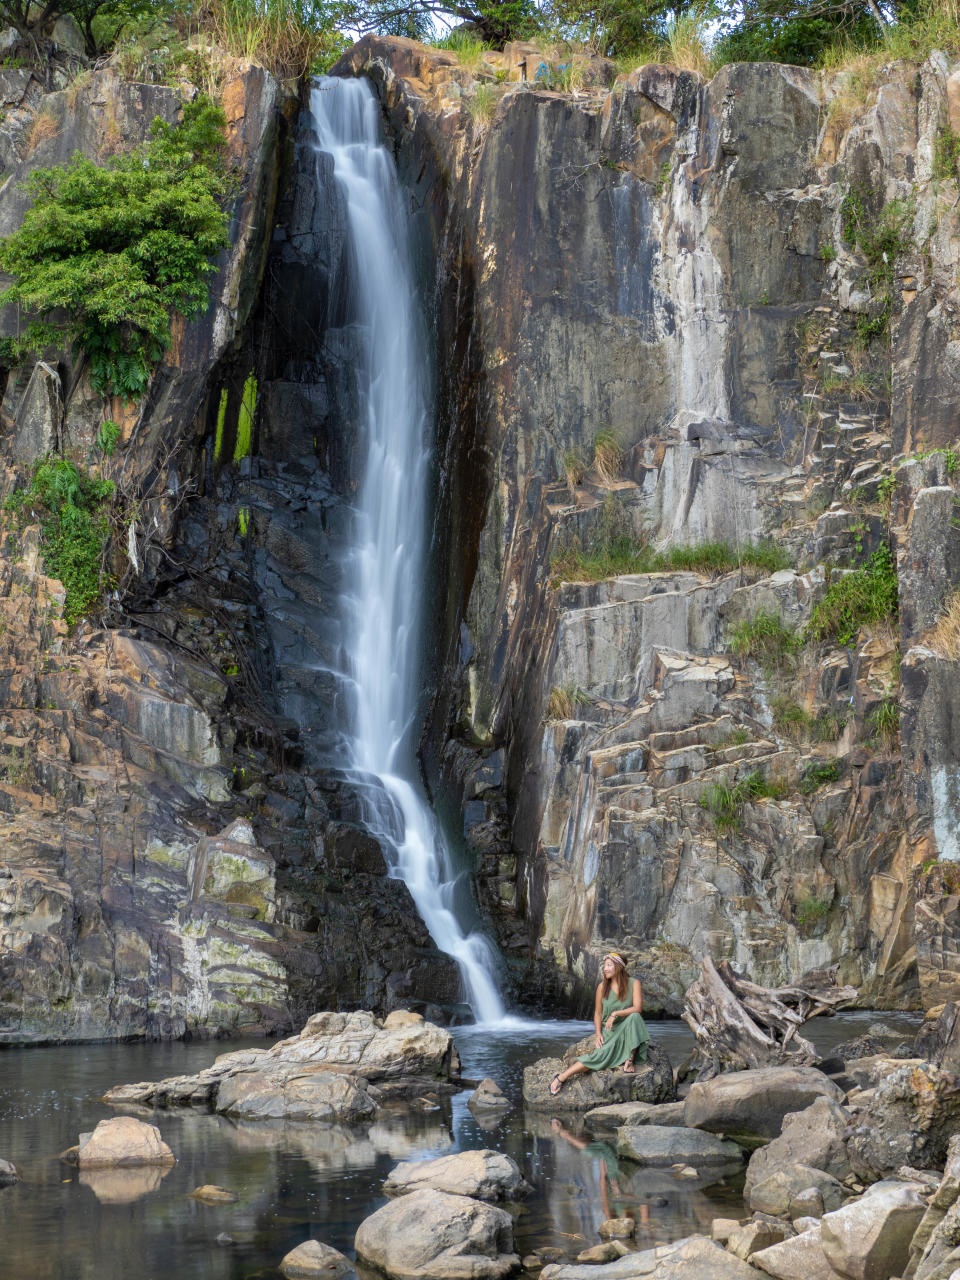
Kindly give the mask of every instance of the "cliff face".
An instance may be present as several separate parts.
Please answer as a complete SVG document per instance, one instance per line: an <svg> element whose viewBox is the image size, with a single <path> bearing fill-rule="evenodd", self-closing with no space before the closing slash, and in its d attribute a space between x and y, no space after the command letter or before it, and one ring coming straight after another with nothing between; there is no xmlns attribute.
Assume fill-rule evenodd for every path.
<svg viewBox="0 0 960 1280"><path fill-rule="evenodd" d="M259 67L229 62L219 69L236 188L230 210L230 244L212 277L210 310L194 323L175 322L172 347L139 405L103 401L67 350L9 372L2 409L2 493L23 484L33 463L52 450L115 477L135 515L116 540L124 598L111 604L102 630L82 622L71 635L63 621L64 590L44 575L37 527L18 532L5 517L0 561L0 1039L7 1041L278 1031L319 1008L456 1004L455 968L438 956L402 883L388 879L381 849L357 827L357 799L334 771L320 766L323 719L332 707L321 671L332 621L317 604L331 595L331 541L351 479L343 458L345 402L333 384L349 374L349 331L336 328L344 258L342 217L330 185L318 184L307 119L297 123L299 106ZM27 200L19 185L30 170L82 153L101 158L143 139L153 117L177 118L181 90L122 82L110 68L46 96L26 72L0 72L9 112L0 134L5 183L0 194L0 232L17 227ZM256 387L259 459L233 458L245 391L252 415ZM109 416L123 427L117 452L108 462L93 447L99 424ZM55 122L35 147L29 130L38 114Z"/></svg>
<svg viewBox="0 0 960 1280"><path fill-rule="evenodd" d="M649 1005L673 1011L702 954L728 957L765 983L831 965L872 1004L934 1004L957 991L956 898L946 861L957 857L959 739L953 717L957 664L928 648L927 637L960 577L955 512L958 367L955 334L959 237L955 176L938 167L938 140L960 111L960 79L939 55L920 68L884 66L865 101L854 101L845 78L772 65L726 66L707 84L694 74L649 65L616 82L603 65L587 69L588 87L573 96L515 84L520 47L467 72L447 55L405 41L364 39L337 68L377 84L402 170L436 248L445 474L438 525L448 609L436 632L445 675L424 744L428 767L461 792L481 889L519 981L557 996L590 991L597 958L612 943L626 949L646 981ZM797 637L841 571L888 543L896 556L900 620L761 661L730 652L735 627L772 614ZM764 536L786 551L789 567L772 574L748 566L714 574L671 569L562 586L550 560L562 549L600 543L612 533L641 533L659 550L723 539L738 549ZM615 475L591 465L596 435L614 431L624 454ZM885 256L865 241L895 220L899 239Z"/></svg>

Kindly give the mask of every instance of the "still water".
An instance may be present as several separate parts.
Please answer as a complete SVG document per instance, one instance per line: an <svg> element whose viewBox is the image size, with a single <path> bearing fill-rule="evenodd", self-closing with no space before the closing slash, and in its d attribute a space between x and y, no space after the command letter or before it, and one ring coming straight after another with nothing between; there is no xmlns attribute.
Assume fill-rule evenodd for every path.
<svg viewBox="0 0 960 1280"><path fill-rule="evenodd" d="M24 1182L0 1191L0 1277L5 1280L276 1280L278 1260L307 1237L320 1238L350 1254L359 1221L383 1203L381 1184L394 1163L483 1146L512 1154L535 1189L517 1221L516 1244L521 1255L548 1244L572 1255L597 1242L596 1227L608 1215L636 1216L639 1244L680 1238L741 1207L736 1181L706 1186L617 1161L612 1147L594 1141L571 1120L552 1125L550 1117L523 1111L521 1089L523 1065L564 1048L590 1030L584 1022L526 1022L511 1028L457 1028L454 1033L467 1078L493 1077L515 1105L504 1117L477 1120L466 1106L466 1091L430 1113L403 1108L360 1127L237 1122L191 1109L135 1113L157 1124L178 1159L173 1169L81 1174L56 1156L113 1111L97 1100L110 1085L191 1072L209 1064L217 1054L250 1042L74 1046L0 1051L0 1156L16 1162ZM863 1031L878 1018L912 1036L918 1020L910 1015L858 1013L808 1024L808 1033L822 1051ZM650 1022L651 1037L677 1062L689 1051L693 1039L683 1023ZM190 1199L189 1192L205 1182L228 1187L239 1196L237 1204L210 1207Z"/></svg>

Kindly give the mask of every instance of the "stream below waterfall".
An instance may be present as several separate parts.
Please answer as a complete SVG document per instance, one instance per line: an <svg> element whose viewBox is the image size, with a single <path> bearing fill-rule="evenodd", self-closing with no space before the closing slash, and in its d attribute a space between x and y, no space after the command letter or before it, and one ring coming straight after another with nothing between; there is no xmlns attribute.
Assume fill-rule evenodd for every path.
<svg viewBox="0 0 960 1280"><path fill-rule="evenodd" d="M16 1162L24 1181L0 1191L0 1278L17 1280L277 1280L279 1260L305 1238L319 1238L351 1255L355 1228L382 1203L381 1183L395 1163L487 1146L511 1154L534 1189L516 1224L516 1246L521 1256L538 1247L555 1246L571 1257L598 1240L596 1229L611 1208L634 1212L642 1224L637 1242L667 1241L709 1228L712 1217L736 1215L742 1209L738 1184L679 1181L666 1171L642 1169L596 1147L585 1151L570 1140L584 1132L576 1121L564 1120L565 1133L556 1131L549 1116L526 1111L521 1100L522 1067L571 1044L588 1030L584 1022L520 1022L453 1030L466 1077L496 1079L514 1105L506 1115L478 1121L467 1107L468 1090L427 1113L404 1105L360 1126L242 1122L188 1108L134 1112L158 1126L178 1159L174 1168L80 1173L56 1156L113 1111L97 1099L110 1085L196 1071L222 1052L249 1042L110 1044L0 1051L0 1156ZM918 1015L859 1012L813 1021L807 1029L822 1053L880 1020L913 1037ZM650 1021L651 1038L679 1062L693 1042L683 1022ZM236 1205L206 1205L188 1198L194 1187L210 1183L227 1187L239 1196Z"/></svg>

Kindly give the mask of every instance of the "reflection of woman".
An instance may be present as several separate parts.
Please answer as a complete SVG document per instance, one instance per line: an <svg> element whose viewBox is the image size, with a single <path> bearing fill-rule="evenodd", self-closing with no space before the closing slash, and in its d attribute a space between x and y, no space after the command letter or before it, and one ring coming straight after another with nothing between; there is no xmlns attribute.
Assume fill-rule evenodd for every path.
<svg viewBox="0 0 960 1280"><path fill-rule="evenodd" d="M555 1075L549 1087L550 1095L556 1096L571 1076L588 1071L606 1069L620 1065L624 1073L633 1074L637 1055L641 1062L646 1060L649 1035L642 1017L642 991L640 981L627 975L624 957L616 952L610 952L604 958L602 964L603 979L596 991L594 1021L597 1047L565 1070Z"/></svg>
<svg viewBox="0 0 960 1280"><path fill-rule="evenodd" d="M605 1220L621 1217L636 1217L636 1209L627 1206L619 1181L620 1175L616 1153L609 1143L596 1140L589 1142L566 1129L558 1119L554 1118L551 1123L554 1133L598 1162L600 1170L601 1207ZM649 1211L646 1204L640 1204L640 1224L646 1226L649 1221ZM615 1198L611 1204L610 1191Z"/></svg>

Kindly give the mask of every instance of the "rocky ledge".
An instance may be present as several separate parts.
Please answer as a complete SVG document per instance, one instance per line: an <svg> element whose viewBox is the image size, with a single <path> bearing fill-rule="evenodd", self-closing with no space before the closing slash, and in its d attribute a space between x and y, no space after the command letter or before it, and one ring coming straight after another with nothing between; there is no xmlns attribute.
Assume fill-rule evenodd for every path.
<svg viewBox="0 0 960 1280"><path fill-rule="evenodd" d="M243 1050L220 1055L210 1067L194 1075L116 1086L105 1095L105 1101L116 1104L138 1103L160 1107L195 1104L247 1119L361 1120L375 1114L383 1101L445 1091L459 1086L459 1059L449 1032L426 1021L418 1014L399 1009L381 1020L365 1010L347 1014L324 1012L313 1015L299 1034L264 1050Z"/></svg>

